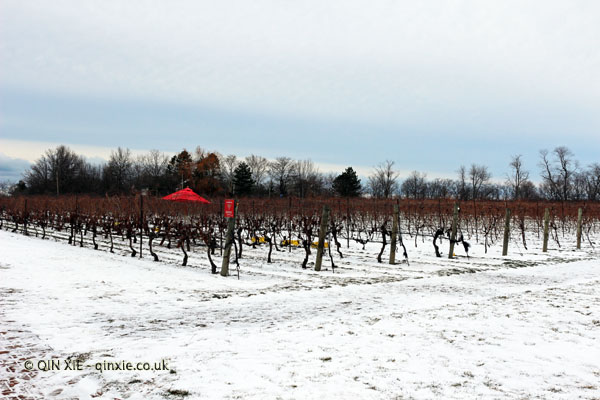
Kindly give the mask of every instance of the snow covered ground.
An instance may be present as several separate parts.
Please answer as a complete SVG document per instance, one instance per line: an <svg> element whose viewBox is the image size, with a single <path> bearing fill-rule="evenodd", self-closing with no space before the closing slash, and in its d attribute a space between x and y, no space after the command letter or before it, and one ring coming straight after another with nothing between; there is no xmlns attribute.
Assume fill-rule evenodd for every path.
<svg viewBox="0 0 600 400"><path fill-rule="evenodd" d="M551 398L600 398L600 253L591 250L575 251L570 241L544 255L532 239L526 253L514 241L509 258L499 257L497 247L484 254L483 247L475 244L470 258L434 258L431 245L409 246L410 266L379 264L374 260L379 246L342 248L346 258L335 260L340 268L318 272L300 269L302 250L274 253L274 264L266 264L266 249L244 249L240 278L210 275L204 254L192 253L189 267L179 267L179 252L160 254L166 262L154 262L101 251L0 231L0 393L9 398L127 398L134 399L171 398L258 399ZM165 359L167 371L96 371L103 362L159 363ZM44 371L37 368L52 359L60 361L60 370ZM66 360L80 360L81 371L64 370ZM27 371L25 361L32 361L33 367Z"/></svg>

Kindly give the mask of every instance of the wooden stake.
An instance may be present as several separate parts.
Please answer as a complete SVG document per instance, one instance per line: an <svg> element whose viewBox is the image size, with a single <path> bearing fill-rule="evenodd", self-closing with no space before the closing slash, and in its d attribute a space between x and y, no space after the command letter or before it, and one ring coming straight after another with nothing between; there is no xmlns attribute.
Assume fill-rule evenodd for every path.
<svg viewBox="0 0 600 400"><path fill-rule="evenodd" d="M458 223L458 217L459 207L458 202L454 204L453 218L451 234L450 243L450 247L449 254L448 258L451 259L454 257L454 246L456 239Z"/></svg>
<svg viewBox="0 0 600 400"><path fill-rule="evenodd" d="M223 256L223 243L222 230L220 227L221 225L219 224L219 240L220 256ZM220 199L220 206L219 204L220 209L219 214L221 220L223 217L223 209L224 205L223 203L223 199Z"/></svg>
<svg viewBox="0 0 600 400"><path fill-rule="evenodd" d="M234 240L234 236L235 220L237 216L238 212L238 202L236 202L234 210L234 218L229 218L226 236L225 248L222 260L222 264L221 268L220 275L225 277L229 275L229 265L232 245Z"/></svg>
<svg viewBox="0 0 600 400"><path fill-rule="evenodd" d="M389 264L395 264L396 248L398 229L399 213L399 209L398 204L394 204L393 221L392 226L391 247L390 249Z"/></svg>
<svg viewBox="0 0 600 400"><path fill-rule="evenodd" d="M347 233L346 231L347 239L347 248L349 248L350 236L350 221L349 202L349 198L347 198L347 212L346 227Z"/></svg>
<svg viewBox="0 0 600 400"><path fill-rule="evenodd" d="M582 208L578 208L577 231L577 243L576 247L577 249L581 249L581 245L582 227L582 215L583 211Z"/></svg>
<svg viewBox="0 0 600 400"><path fill-rule="evenodd" d="M549 209L547 208L545 210L544 217L544 221L543 242L543 252L547 252L548 245L549 231Z"/></svg>
<svg viewBox="0 0 600 400"><path fill-rule="evenodd" d="M322 260L324 245L328 224L330 209L326 204L323 209L319 233L317 252L315 267L315 271L320 271L321 269ZM310 242L308 245L310 246Z"/></svg>
<svg viewBox="0 0 600 400"><path fill-rule="evenodd" d="M509 208L506 208L505 224L504 229L503 245L502 256L506 256L508 252L508 247L510 228L510 220L511 212Z"/></svg>
<svg viewBox="0 0 600 400"><path fill-rule="evenodd" d="M142 248L143 234L143 196L141 192L140 194L140 222L139 226L140 232L140 242L139 257L141 260L142 256L142 252L143 246Z"/></svg>
<svg viewBox="0 0 600 400"><path fill-rule="evenodd" d="M23 217L24 224L23 222L24 228L24 235L28 236L27 227L27 219L28 221L27 214L27 199L25 199L24 206L24 212Z"/></svg>

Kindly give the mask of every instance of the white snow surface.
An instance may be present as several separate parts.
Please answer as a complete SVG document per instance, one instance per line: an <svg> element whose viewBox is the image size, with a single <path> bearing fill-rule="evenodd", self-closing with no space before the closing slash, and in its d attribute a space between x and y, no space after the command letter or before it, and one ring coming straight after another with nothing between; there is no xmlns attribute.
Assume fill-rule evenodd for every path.
<svg viewBox="0 0 600 400"><path fill-rule="evenodd" d="M600 253L590 250L577 251L567 244L543 254L534 241L527 252L512 250L511 257L500 257L496 247L485 254L482 246L474 245L470 259L462 256L452 260L433 257L431 245L407 243L411 265L377 264L378 245L343 247L344 259L334 258L339 267L333 272L328 268L320 272L301 268L302 249L273 253L273 264L266 264L266 248L244 249L240 279L210 274L204 253L192 253L188 267L177 266L179 253L174 251L172 261L160 262L129 257L124 250L116 254L0 231L0 393L8 398L143 399L284 399L575 398L600 399ZM97 361L167 362L170 371L95 371ZM85 367L81 371L24 369L24 361L80 359Z"/></svg>

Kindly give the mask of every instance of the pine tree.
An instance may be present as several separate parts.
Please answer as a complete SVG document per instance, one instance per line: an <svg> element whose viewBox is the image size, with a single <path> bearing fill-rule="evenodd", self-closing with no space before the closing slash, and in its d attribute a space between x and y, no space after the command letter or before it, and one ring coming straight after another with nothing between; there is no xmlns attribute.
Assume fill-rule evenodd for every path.
<svg viewBox="0 0 600 400"><path fill-rule="evenodd" d="M352 167L348 167L343 173L336 177L333 183L333 187L336 192L341 196L346 197L356 197L360 195L362 189L360 181Z"/></svg>
<svg viewBox="0 0 600 400"><path fill-rule="evenodd" d="M254 184L252 177L252 173L250 168L245 162L241 162L234 171L233 182L234 187L234 191L237 196L242 196L251 194Z"/></svg>

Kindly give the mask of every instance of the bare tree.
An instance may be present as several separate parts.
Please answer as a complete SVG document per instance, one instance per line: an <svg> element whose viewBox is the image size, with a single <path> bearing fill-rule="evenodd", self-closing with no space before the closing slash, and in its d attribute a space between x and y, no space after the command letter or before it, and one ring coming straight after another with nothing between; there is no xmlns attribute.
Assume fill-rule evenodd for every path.
<svg viewBox="0 0 600 400"><path fill-rule="evenodd" d="M533 200L538 199L539 199L539 192L534 183L529 180L528 180L523 183L523 184L521 188L521 195L523 199Z"/></svg>
<svg viewBox="0 0 600 400"><path fill-rule="evenodd" d="M484 184L488 183L491 177L491 175L488 170L487 166L481 165L472 164L469 170L469 178L471 185L471 191L473 199L477 199L481 197L481 189Z"/></svg>
<svg viewBox="0 0 600 400"><path fill-rule="evenodd" d="M333 172L329 172L322 175L321 179L322 181L322 189L323 195L329 196L333 196L335 194L334 183L334 182L338 175L337 174Z"/></svg>
<svg viewBox="0 0 600 400"><path fill-rule="evenodd" d="M143 155L141 154L136 157L132 159L131 166L131 180L134 186L140 188L145 186L145 174L143 160Z"/></svg>
<svg viewBox="0 0 600 400"><path fill-rule="evenodd" d="M522 155L515 155L511 157L511 161L509 164L511 171L507 176L507 185L511 188L512 194L512 199L522 199L522 188L524 184L528 181L529 177L529 172L523 169L522 159Z"/></svg>
<svg viewBox="0 0 600 400"><path fill-rule="evenodd" d="M11 192L12 189L15 184L16 183L9 181L11 180L4 180L0 181L0 196L8 196Z"/></svg>
<svg viewBox="0 0 600 400"><path fill-rule="evenodd" d="M417 171L412 171L408 178L402 183L401 190L403 195L408 198L419 199L425 198L427 193L426 174L424 173L420 173Z"/></svg>
<svg viewBox="0 0 600 400"><path fill-rule="evenodd" d="M566 201L570 199L573 187L573 182L575 175L578 171L578 163L573 158L573 154L566 146L559 146L554 149L552 153L552 158L547 150L540 150L540 158L541 176L543 180L541 188L545 195L549 198L556 200Z"/></svg>
<svg viewBox="0 0 600 400"><path fill-rule="evenodd" d="M554 176L554 168L550 159L548 150L544 149L539 151L541 159L539 163L541 170L540 174L544 182L539 186L543 193L547 198L554 199L558 198L557 182Z"/></svg>
<svg viewBox="0 0 600 400"><path fill-rule="evenodd" d="M234 174L235 170L239 163L235 155L229 155L224 157L221 157L220 162L222 169L223 177L228 190L231 194L233 191L233 182Z"/></svg>
<svg viewBox="0 0 600 400"><path fill-rule="evenodd" d="M456 185L455 181L451 179L437 178L427 184L427 197L435 199L442 199L450 197L454 193Z"/></svg>
<svg viewBox="0 0 600 400"><path fill-rule="evenodd" d="M33 189L32 192L35 193L55 192L58 197L60 190L60 186L58 166L57 160L52 157L49 149L44 156L43 154L30 168L25 174L25 181L28 187Z"/></svg>
<svg viewBox="0 0 600 400"><path fill-rule="evenodd" d="M166 173L169 160L168 156L158 150L152 149L148 153L138 156L133 168L137 171L138 177L138 183L141 188L145 187L150 188L156 191L159 190L162 181Z"/></svg>
<svg viewBox="0 0 600 400"><path fill-rule="evenodd" d="M287 195L293 166L292 160L288 157L277 157L273 162L269 163L268 173L274 186L281 196Z"/></svg>
<svg viewBox="0 0 600 400"><path fill-rule="evenodd" d="M269 165L268 161L265 157L254 155L250 155L245 158L247 164L252 172L252 177L255 183L258 187L262 186L268 170Z"/></svg>
<svg viewBox="0 0 600 400"><path fill-rule="evenodd" d="M559 189L561 194L561 198L566 201L570 198L574 177L578 169L578 163L572 159L573 154L566 146L558 146L554 151L558 163L558 167Z"/></svg>
<svg viewBox="0 0 600 400"><path fill-rule="evenodd" d="M572 180L572 187L570 199L572 200L579 201L586 199L588 176L588 171L579 171L574 174Z"/></svg>
<svg viewBox="0 0 600 400"><path fill-rule="evenodd" d="M387 159L386 161L378 165L372 175L368 179L368 189L373 197L382 198L389 198L398 192L399 187L397 182L398 174L393 168L394 162Z"/></svg>
<svg viewBox="0 0 600 400"><path fill-rule="evenodd" d="M291 175L296 193L299 197L304 198L310 191L314 191L322 186L322 183L318 169L310 159L293 162L291 171Z"/></svg>
<svg viewBox="0 0 600 400"><path fill-rule="evenodd" d="M159 150L153 149L147 154L142 157L142 162L144 166L144 170L146 174L155 180L165 174L168 163L168 158L165 154L160 152Z"/></svg>
<svg viewBox="0 0 600 400"><path fill-rule="evenodd" d="M108 163L105 168L105 178L107 182L108 189L111 191L122 192L128 189L131 182L133 163L130 150L119 147L116 151L112 151Z"/></svg>
<svg viewBox="0 0 600 400"><path fill-rule="evenodd" d="M600 200L600 163L595 163L590 165L589 169L586 173L586 195L587 199L593 201Z"/></svg>
<svg viewBox="0 0 600 400"><path fill-rule="evenodd" d="M32 165L30 169L25 175L25 181L27 185L33 193L56 193L56 195L65 192L72 192L81 191L85 185L85 160L65 146L61 145L54 150L50 149L39 159Z"/></svg>

